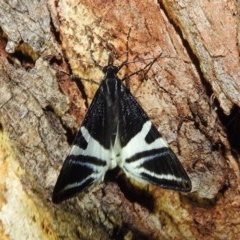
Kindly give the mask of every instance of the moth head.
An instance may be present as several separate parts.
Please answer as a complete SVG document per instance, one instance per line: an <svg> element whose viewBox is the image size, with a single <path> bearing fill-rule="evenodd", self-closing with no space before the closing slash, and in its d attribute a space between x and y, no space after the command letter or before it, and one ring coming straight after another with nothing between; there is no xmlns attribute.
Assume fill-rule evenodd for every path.
<svg viewBox="0 0 240 240"><path fill-rule="evenodd" d="M108 75L111 74L115 74L113 75L117 74L117 73L119 70L117 66L110 65L106 65L108 66L103 67L102 72L103 70L103 73Z"/></svg>

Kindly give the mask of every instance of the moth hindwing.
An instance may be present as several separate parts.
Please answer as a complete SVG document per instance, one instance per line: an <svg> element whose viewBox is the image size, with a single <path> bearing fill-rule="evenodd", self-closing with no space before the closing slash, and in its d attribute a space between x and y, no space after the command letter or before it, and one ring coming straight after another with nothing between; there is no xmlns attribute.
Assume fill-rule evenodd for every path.
<svg viewBox="0 0 240 240"><path fill-rule="evenodd" d="M124 171L127 176L142 182L154 184L161 187L187 192L191 190L191 182L181 163L149 119L147 115L128 89L123 85L117 74L120 68L113 65L112 60L108 65L102 69L105 75L93 99L91 104L73 143L72 148L64 163L53 191L52 200L54 203L58 203L71 197L96 182L103 181L107 171L118 166Z"/></svg>

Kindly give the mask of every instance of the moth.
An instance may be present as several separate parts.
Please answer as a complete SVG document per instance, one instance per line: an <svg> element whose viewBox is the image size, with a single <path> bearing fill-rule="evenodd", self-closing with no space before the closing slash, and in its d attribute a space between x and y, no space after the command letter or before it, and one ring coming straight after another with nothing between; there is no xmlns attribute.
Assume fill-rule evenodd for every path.
<svg viewBox="0 0 240 240"><path fill-rule="evenodd" d="M116 167L120 167L127 176L141 182L153 184L163 188L167 188L186 192L191 190L191 181L179 160L162 137L145 112L127 88L123 84L117 75L123 64L118 67L113 64L113 58L110 54L108 65L103 68L104 77L95 95L84 119L74 141L70 152L63 165L53 191L52 200L56 204L75 195L79 192L85 189L94 183L103 181L107 171Z"/></svg>

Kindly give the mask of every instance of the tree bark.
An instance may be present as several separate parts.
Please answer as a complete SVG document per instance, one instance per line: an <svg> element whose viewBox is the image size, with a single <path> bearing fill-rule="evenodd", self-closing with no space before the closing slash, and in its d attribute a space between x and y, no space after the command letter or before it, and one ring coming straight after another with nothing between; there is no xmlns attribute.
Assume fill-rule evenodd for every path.
<svg viewBox="0 0 240 240"><path fill-rule="evenodd" d="M233 0L225 1L149 1L127 0L115 1L64 0L54 1L8 1L0 0L0 25L1 29L0 48L0 187L0 235L4 239L39 239L218 239L240 239L239 210L240 205L239 184L239 107L240 103L239 24L239 3ZM161 56L147 74L137 74L126 80L126 84L182 162L192 181L193 188L191 193L185 194L152 186L144 187L128 180L121 174L91 188L72 199L55 206L51 201L52 190L63 162L69 151L70 145L98 86L89 80L100 82L103 77L101 70L94 64L91 53L99 65L107 66L109 50L115 54L115 64L120 65L126 58L126 47L127 37L130 27L129 48L129 62L133 62L120 72L120 76L126 76L144 67L149 58L153 58L162 52ZM81 80L72 80L68 75L73 74L79 76Z"/></svg>

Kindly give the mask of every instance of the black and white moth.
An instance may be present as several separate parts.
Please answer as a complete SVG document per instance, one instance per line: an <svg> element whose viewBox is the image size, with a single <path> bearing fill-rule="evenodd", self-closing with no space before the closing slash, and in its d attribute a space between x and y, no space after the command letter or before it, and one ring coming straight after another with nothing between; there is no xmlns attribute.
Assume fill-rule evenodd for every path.
<svg viewBox="0 0 240 240"><path fill-rule="evenodd" d="M145 112L127 88L122 83L117 74L124 64L118 67L113 65L113 59L110 54L108 65L103 68L105 76L100 85L93 99L91 104L73 143L72 148L64 163L53 191L52 200L54 203L58 203L71 197L94 183L103 181L107 171L118 166L124 171L127 176L142 182L154 184L163 188L167 188L186 192L191 190L191 182L188 176L180 162L151 121Z"/></svg>

